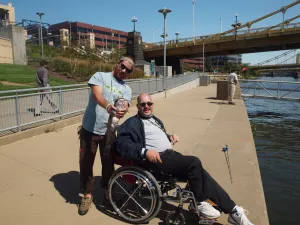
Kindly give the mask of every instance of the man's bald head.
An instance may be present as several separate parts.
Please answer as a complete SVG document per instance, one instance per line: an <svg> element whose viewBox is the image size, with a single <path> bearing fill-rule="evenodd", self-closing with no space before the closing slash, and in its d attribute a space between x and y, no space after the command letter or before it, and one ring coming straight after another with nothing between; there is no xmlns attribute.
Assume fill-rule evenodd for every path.
<svg viewBox="0 0 300 225"><path fill-rule="evenodd" d="M148 100L146 100L147 102L150 98L151 103L152 101L152 97L147 93L141 93L137 98L137 102L138 104L142 102L146 99Z"/></svg>

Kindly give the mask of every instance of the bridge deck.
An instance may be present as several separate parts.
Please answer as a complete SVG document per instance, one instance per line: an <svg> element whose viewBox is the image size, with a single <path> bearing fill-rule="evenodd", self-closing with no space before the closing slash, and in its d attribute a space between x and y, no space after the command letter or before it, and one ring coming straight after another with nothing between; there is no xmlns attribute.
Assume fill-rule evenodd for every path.
<svg viewBox="0 0 300 225"><path fill-rule="evenodd" d="M216 96L216 84L208 87L201 87L164 99L155 100L155 114L164 121L169 133L177 133L181 140L174 148L185 154L192 154L201 158L204 166L209 172L228 192L236 202L250 211L250 219L255 224L268 225L268 219L261 179L255 147L245 107L241 100L237 100L237 105L231 106L211 98ZM0 212L1 224L11 225L16 224L30 225L35 224L54 224L59 225L72 224L76 225L83 224L125 224L98 211L96 207L92 207L89 213L84 217L77 215L78 191L79 187L78 158L79 143L76 132L78 124L55 132L47 133L0 147L0 195L1 199ZM97 157L94 169L96 190L94 198L96 202L100 202L102 193L99 189L100 171L100 161ZM221 149L228 143L233 180L231 185L224 155ZM157 218L153 219L149 224L156 224L164 218L164 211L162 211ZM226 224L227 216L223 215L220 220L221 224ZM188 224L193 224L192 216L187 216ZM130 111L130 115L134 115L136 111L133 107ZM169 210L172 206L164 204L164 209ZM186 215L190 215L187 211Z"/></svg>

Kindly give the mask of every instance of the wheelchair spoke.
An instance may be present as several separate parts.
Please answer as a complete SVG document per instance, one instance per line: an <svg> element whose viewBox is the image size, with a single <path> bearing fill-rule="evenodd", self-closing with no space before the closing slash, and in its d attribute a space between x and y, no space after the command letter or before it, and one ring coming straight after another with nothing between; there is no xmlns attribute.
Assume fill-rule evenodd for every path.
<svg viewBox="0 0 300 225"><path fill-rule="evenodd" d="M140 183L136 189L135 189L131 195L121 186L117 180L116 181L116 182L125 193L129 196L127 200L125 202L120 208L119 210L121 211L123 207L127 205L128 201L131 199L142 209L145 214L146 214L149 212L145 209L132 197L137 191L138 190L142 187L143 183Z"/></svg>

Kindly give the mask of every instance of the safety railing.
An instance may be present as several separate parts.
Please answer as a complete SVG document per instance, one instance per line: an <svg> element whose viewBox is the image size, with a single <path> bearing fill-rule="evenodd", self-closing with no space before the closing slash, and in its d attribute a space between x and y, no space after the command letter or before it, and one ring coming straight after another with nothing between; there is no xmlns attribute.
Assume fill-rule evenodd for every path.
<svg viewBox="0 0 300 225"><path fill-rule="evenodd" d="M300 101L300 82L275 81L259 80L240 80L241 84L242 95L245 99L250 98L263 98L270 99L283 100L296 101Z"/></svg>
<svg viewBox="0 0 300 225"><path fill-rule="evenodd" d="M85 84L77 84L75 85L56 86L49 88L39 88L23 89L7 91L0 91L0 136L2 136L41 125L47 123L60 120L65 118L78 115L83 113L87 105L90 93L90 88ZM133 97L137 97L139 93L143 92L148 93L156 93L164 90L164 81L161 77L156 79L144 79L131 81L129 80L125 82L132 88ZM173 77L166 78L166 90L170 89L183 84L194 80L198 78L197 72L185 75L180 75ZM42 94L44 95L44 102L40 116L35 116L35 107L39 101L38 97ZM57 106L59 112L55 113L49 102L47 97L51 97L52 100ZM39 92L44 89L44 92Z"/></svg>

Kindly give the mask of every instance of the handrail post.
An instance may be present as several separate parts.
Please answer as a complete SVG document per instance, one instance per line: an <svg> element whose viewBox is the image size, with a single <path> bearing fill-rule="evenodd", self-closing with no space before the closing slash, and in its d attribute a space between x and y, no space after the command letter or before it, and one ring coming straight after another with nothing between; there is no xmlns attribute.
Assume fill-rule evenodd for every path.
<svg viewBox="0 0 300 225"><path fill-rule="evenodd" d="M59 92L59 109L60 119L62 119L63 106L62 101L63 103L62 94L62 90L60 87Z"/></svg>
<svg viewBox="0 0 300 225"><path fill-rule="evenodd" d="M16 117L16 121L19 133L21 131L20 120L19 105L19 101L17 92L16 91L15 102Z"/></svg>

